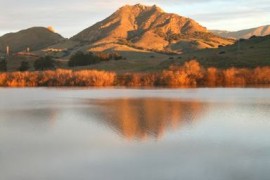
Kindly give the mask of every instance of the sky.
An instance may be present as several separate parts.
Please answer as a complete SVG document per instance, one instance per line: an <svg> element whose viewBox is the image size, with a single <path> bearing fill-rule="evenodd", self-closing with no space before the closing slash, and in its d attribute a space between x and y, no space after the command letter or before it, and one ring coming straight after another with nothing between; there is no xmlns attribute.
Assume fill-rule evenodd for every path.
<svg viewBox="0 0 270 180"><path fill-rule="evenodd" d="M233 31L266 25L270 25L270 0L146 0L119 0L115 1L109 0L0 0L0 36L10 32L14 32L31 27L38 26L48 27L49 26L53 26L58 33L68 38L99 21L103 20L123 5L129 4L133 5L138 3L148 5L153 5L155 4L167 12L174 13L191 18L197 21L202 25L210 29L216 29Z"/></svg>

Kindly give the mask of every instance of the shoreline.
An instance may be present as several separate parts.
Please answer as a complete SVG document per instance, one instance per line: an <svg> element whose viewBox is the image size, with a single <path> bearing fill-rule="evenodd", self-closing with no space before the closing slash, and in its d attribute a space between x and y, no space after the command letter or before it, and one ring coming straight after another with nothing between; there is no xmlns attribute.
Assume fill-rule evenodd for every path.
<svg viewBox="0 0 270 180"><path fill-rule="evenodd" d="M270 66L263 67L259 67L252 69L244 68L240 68L218 69L213 67L207 68L202 67L196 60L192 60L181 66L173 66L168 69L161 72L128 73L122 74L108 71L88 70L68 70L60 69L44 71L22 72L10 72L0 73L0 87L115 87L148 88L154 88L158 87L163 88L219 88L238 87L261 86L266 86L270 85Z"/></svg>

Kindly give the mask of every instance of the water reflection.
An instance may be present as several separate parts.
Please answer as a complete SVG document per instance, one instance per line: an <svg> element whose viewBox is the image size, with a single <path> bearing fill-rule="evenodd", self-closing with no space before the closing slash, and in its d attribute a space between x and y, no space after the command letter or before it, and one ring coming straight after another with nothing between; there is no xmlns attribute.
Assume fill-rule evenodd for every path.
<svg viewBox="0 0 270 180"><path fill-rule="evenodd" d="M102 121L111 128L115 130L124 137L128 139L144 139L150 137L158 139L164 136L165 130L177 129L184 124L191 123L200 117L204 109L202 103L194 101L190 102L185 102L159 98L146 98L132 99L127 98L123 99L97 100L91 100L87 102L87 103L96 105L92 113L98 121Z"/></svg>
<svg viewBox="0 0 270 180"><path fill-rule="evenodd" d="M50 107L45 107L47 108L19 109L0 111L1 116L0 117L1 123L7 126L12 127L18 127L21 129L26 128L31 130L35 129L39 131L46 131L54 127L57 122L59 119L59 109L57 109Z"/></svg>

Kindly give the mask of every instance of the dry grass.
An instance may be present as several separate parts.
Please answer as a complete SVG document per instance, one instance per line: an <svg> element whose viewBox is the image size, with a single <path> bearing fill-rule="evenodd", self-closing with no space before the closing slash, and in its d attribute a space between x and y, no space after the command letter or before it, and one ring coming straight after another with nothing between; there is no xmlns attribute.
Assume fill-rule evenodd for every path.
<svg viewBox="0 0 270 180"><path fill-rule="evenodd" d="M270 67L258 67L254 69L242 68L219 69L212 67L206 69L199 64L196 60L192 60L181 66L173 66L168 69L161 72L151 73L134 73L118 74L111 72L92 70L82 70L76 71L59 69L55 71L31 72L24 72L2 73L0 75L0 86L5 87L15 87L60 86L96 86L100 87L111 86L145 87L153 87L157 86L170 87L226 87L270 84Z"/></svg>
<svg viewBox="0 0 270 180"><path fill-rule="evenodd" d="M52 86L107 86L113 86L116 78L116 74L115 73L100 71L91 70L91 71L87 70L83 71L78 71L64 70L60 69L55 71L33 72L24 72L4 73L0 74L0 86L9 87L30 87L45 86L43 87Z"/></svg>

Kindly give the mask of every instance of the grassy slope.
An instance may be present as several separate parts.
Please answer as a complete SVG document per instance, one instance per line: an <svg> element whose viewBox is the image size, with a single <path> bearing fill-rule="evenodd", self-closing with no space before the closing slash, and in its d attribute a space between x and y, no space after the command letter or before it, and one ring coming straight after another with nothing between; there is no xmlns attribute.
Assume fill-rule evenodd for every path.
<svg viewBox="0 0 270 180"><path fill-rule="evenodd" d="M249 67L251 68L259 66L270 66L270 36L263 37L258 37L247 40L237 42L236 44L229 46L223 47L216 49L207 49L181 55L181 59L177 58L174 60L169 60L159 65L164 68L168 67L172 64L182 64L186 61L192 59L197 59L203 66L208 67L212 66L220 68L237 67Z"/></svg>
<svg viewBox="0 0 270 180"><path fill-rule="evenodd" d="M266 36L264 37L258 37L243 41L241 41L234 45L223 47L216 49L206 49L180 55L172 56L165 55L152 52L142 51L125 50L117 49L127 60L111 61L98 64L87 67L78 67L75 69L94 69L103 70L114 71L122 73L129 72L148 72L159 71L167 68L173 64L183 64L186 60L197 59L203 66L207 67L212 66L220 68L237 67L249 67L266 66L270 66L270 36ZM11 58L8 64L9 71L15 71L19 66L22 59L18 58ZM67 68L67 60L59 60L58 67L63 68ZM33 59L27 59L32 63L33 63Z"/></svg>
<svg viewBox="0 0 270 180"><path fill-rule="evenodd" d="M171 56L158 54L156 53L154 58L150 58L151 54L138 55L137 58L133 57L131 58L132 60L120 61L105 63L100 64L92 66L92 69L96 68L103 70L110 70L124 72L132 72L136 71L138 72L159 71L167 68L173 64L177 64L182 65L185 61L193 59L197 59L203 66L208 67L214 66L219 68L238 67L244 67L253 68L259 66L270 66L270 35L265 37L259 37L253 38L249 40L241 41L233 45L219 48L217 49L206 49L180 55Z"/></svg>
<svg viewBox="0 0 270 180"><path fill-rule="evenodd" d="M231 46L224 47L219 49L207 50L203 50L195 53L195 56L198 56L198 60L204 65L209 66L213 66L221 68L225 68L233 66L238 67L249 67L266 66L270 66L270 35L265 37L260 37L249 39L251 40L240 41L235 44Z"/></svg>

